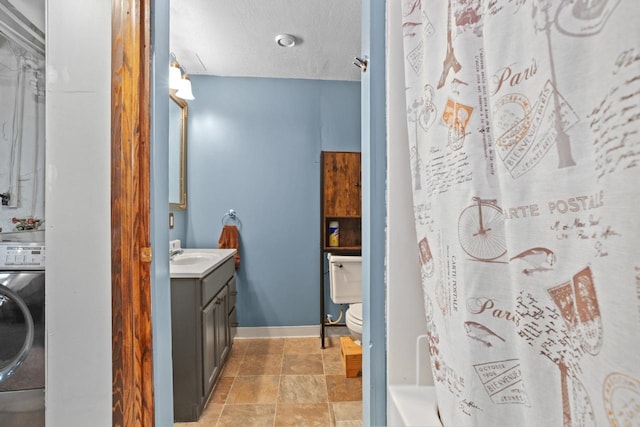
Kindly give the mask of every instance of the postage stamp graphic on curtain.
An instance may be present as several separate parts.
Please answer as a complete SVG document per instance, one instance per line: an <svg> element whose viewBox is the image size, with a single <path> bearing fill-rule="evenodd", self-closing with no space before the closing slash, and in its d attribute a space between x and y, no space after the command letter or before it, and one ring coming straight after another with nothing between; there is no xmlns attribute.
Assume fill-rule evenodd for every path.
<svg viewBox="0 0 640 427"><path fill-rule="evenodd" d="M605 379L603 385L603 396L604 406L611 426L615 427L632 426L640 425L640 380L624 373L618 372L611 372Z"/></svg>
<svg viewBox="0 0 640 427"><path fill-rule="evenodd" d="M519 359L504 360L472 365L481 381L484 388L495 404L522 404L530 406L525 387L523 382Z"/></svg>
<svg viewBox="0 0 640 427"><path fill-rule="evenodd" d="M576 331L581 349L592 355L597 355L602 345L603 332L599 306L593 279L591 268L587 267L574 275L572 279L559 285L546 289L560 311L568 329Z"/></svg>
<svg viewBox="0 0 640 427"><path fill-rule="evenodd" d="M424 270L427 277L433 276L434 268L433 256L432 256L430 248L426 237L423 237L418 244L420 260Z"/></svg>
<svg viewBox="0 0 640 427"><path fill-rule="evenodd" d="M450 98L448 98L442 117L443 123L449 128L448 137L448 145L453 150L459 150L462 146L465 140L467 133L466 128L471 118L474 109L470 106L458 102Z"/></svg>
<svg viewBox="0 0 640 427"><path fill-rule="evenodd" d="M522 120L514 124L515 128L508 129L506 134L501 135L500 143L496 142L496 149L505 166L515 180L530 171L538 164L556 142L558 131L556 124L556 115L562 116L561 127L562 131L566 132L579 122L579 117L568 103L557 91L550 80L547 80L534 104L526 113ZM494 112L499 106L502 110L506 102L510 98L501 98L494 107ZM558 99L560 103L559 108L552 105L554 99ZM525 103L525 97L515 97L511 99L518 99L518 102ZM498 118L502 117L498 108ZM528 99L526 105L530 105Z"/></svg>
<svg viewBox="0 0 640 427"><path fill-rule="evenodd" d="M580 37L595 35L601 32L610 16L618 5L621 0L583 0L572 2L562 2L557 10L555 21L558 31L566 35Z"/></svg>
<svg viewBox="0 0 640 427"><path fill-rule="evenodd" d="M497 101L494 107L494 126L502 132L496 139L496 145L503 147L509 147L521 141L526 135L531 124L530 105L529 101L524 95L517 93L504 95Z"/></svg>

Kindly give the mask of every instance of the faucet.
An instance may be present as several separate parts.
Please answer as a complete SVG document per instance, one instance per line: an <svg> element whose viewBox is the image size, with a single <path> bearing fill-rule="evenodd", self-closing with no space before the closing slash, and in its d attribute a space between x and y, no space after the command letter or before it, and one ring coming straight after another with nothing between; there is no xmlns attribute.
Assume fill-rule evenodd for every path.
<svg viewBox="0 0 640 427"><path fill-rule="evenodd" d="M183 253L183 248L182 250L180 240L173 240L169 242L169 257L170 261L174 260L175 257Z"/></svg>
<svg viewBox="0 0 640 427"><path fill-rule="evenodd" d="M169 257L170 261L174 260L174 258L178 255L182 254L184 252L182 248L178 248L174 249L170 249Z"/></svg>

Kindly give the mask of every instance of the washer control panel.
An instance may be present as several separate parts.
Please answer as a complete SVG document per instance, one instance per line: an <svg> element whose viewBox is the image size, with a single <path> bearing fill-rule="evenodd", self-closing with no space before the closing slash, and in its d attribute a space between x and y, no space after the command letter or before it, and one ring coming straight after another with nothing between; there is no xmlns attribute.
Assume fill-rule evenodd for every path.
<svg viewBox="0 0 640 427"><path fill-rule="evenodd" d="M40 243L12 242L0 242L0 269L41 270L45 268L45 246Z"/></svg>

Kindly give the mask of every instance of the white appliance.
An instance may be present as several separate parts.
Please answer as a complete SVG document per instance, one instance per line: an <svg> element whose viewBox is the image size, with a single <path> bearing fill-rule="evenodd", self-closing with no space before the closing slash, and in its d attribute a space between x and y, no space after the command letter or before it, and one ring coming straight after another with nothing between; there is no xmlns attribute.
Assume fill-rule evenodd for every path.
<svg viewBox="0 0 640 427"><path fill-rule="evenodd" d="M45 353L45 249L44 243L32 242L0 242L0 426L19 426L44 427Z"/></svg>

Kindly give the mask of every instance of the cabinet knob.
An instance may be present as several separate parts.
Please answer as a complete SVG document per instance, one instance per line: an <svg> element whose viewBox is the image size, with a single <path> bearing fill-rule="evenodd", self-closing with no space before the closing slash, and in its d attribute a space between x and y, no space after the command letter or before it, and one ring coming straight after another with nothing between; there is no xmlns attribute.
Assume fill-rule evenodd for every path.
<svg viewBox="0 0 640 427"><path fill-rule="evenodd" d="M239 293L237 291L233 291L230 293L232 296L235 296Z"/></svg>

